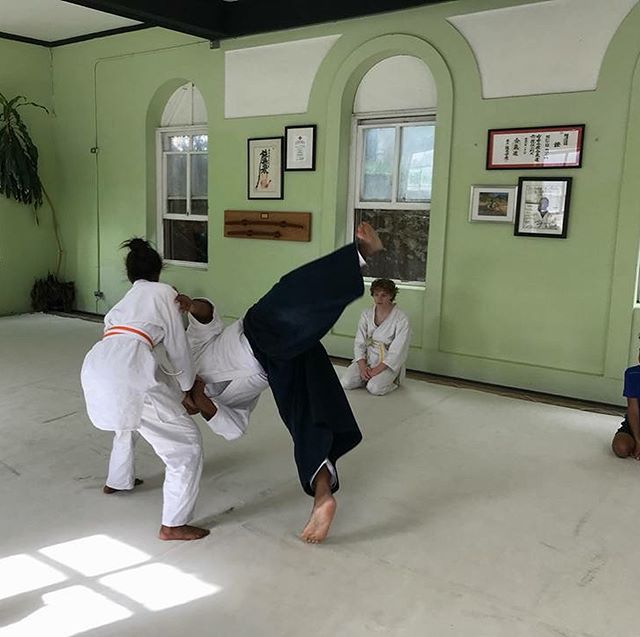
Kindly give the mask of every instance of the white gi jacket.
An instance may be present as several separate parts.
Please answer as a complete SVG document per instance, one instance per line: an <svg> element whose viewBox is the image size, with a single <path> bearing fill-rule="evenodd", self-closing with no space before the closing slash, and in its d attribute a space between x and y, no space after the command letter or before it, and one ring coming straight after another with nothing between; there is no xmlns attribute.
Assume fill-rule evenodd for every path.
<svg viewBox="0 0 640 637"><path fill-rule="evenodd" d="M152 402L160 420L184 414L181 391L188 391L193 385L195 378L195 368L176 299L177 292L168 284L137 280L127 293L105 316L105 335L87 354L82 367L81 378L89 417L96 427L105 430L133 430L139 428L145 399ZM167 370L177 381L177 385L168 378L161 366L156 346L162 342L172 370Z"/></svg>
<svg viewBox="0 0 640 637"><path fill-rule="evenodd" d="M237 439L244 434L248 426L250 415L257 404L260 395L269 385L266 373L254 355L243 330L243 323L241 319L234 322L226 328L215 307L208 299L198 299L208 301L213 308L213 317L210 323L202 324L190 314L187 335L195 361L198 374L206 384L205 393L214 402L218 411L208 424L214 432L229 440Z"/></svg>
<svg viewBox="0 0 640 637"><path fill-rule="evenodd" d="M374 321L375 313L375 307L364 310L361 315L354 342L354 363L363 358L369 367L375 367L381 362L401 376L404 375L404 370L410 344L411 331L408 316L395 305L390 313L380 325L376 326Z"/></svg>

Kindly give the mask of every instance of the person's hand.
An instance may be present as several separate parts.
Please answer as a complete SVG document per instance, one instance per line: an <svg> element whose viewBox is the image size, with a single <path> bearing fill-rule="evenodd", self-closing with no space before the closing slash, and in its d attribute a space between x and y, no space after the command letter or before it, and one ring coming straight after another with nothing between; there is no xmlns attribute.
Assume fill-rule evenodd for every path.
<svg viewBox="0 0 640 637"><path fill-rule="evenodd" d="M366 382L370 379L368 367L363 359L362 359L358 361L358 365L360 376L361 379Z"/></svg>
<svg viewBox="0 0 640 637"><path fill-rule="evenodd" d="M183 406L189 415L194 415L200 413L198 408L192 398L190 392L185 392L184 397L182 401Z"/></svg>
<svg viewBox="0 0 640 637"><path fill-rule="evenodd" d="M190 312L193 302L191 298L184 294L178 293L176 297L175 302L179 305L179 309L181 313L186 313Z"/></svg>
<svg viewBox="0 0 640 637"><path fill-rule="evenodd" d="M195 383L191 390L190 394L193 401L198 410L205 419L209 420L215 416L217 412L217 407L206 395L204 391L205 385L204 381L200 377L196 377Z"/></svg>
<svg viewBox="0 0 640 637"><path fill-rule="evenodd" d="M386 367L387 366L383 364L385 363L381 363L373 368L369 368L369 378L374 378L372 377L376 376L382 372Z"/></svg>

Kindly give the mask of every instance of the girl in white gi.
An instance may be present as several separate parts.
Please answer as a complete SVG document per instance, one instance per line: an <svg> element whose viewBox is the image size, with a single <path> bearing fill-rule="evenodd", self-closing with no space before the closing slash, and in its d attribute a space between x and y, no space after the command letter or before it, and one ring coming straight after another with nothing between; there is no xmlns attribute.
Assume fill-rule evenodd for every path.
<svg viewBox="0 0 640 637"><path fill-rule="evenodd" d="M373 307L362 312L355 339L353 361L341 378L342 386L346 389L354 389L365 386L370 393L379 396L387 394L396 389L404 376L411 332L407 315L398 308L394 302L398 289L391 279L378 279L372 282L370 291L374 301Z"/></svg>
<svg viewBox="0 0 640 637"><path fill-rule="evenodd" d="M81 377L88 415L96 428L115 432L105 493L132 489L137 483L134 477L134 443L138 433L146 440L165 464L162 522L158 537L163 540L196 540L208 535L208 530L188 525L194 510L202 467L202 444L200 432L181 404L185 392L190 390L195 380L195 370L176 299L176 291L169 285L158 282L162 264L161 257L145 240L134 238L122 244L130 250L126 258L127 275L133 285L127 293L105 316L103 337L85 357ZM158 362L154 348L161 342L164 346L179 386L172 382Z"/></svg>

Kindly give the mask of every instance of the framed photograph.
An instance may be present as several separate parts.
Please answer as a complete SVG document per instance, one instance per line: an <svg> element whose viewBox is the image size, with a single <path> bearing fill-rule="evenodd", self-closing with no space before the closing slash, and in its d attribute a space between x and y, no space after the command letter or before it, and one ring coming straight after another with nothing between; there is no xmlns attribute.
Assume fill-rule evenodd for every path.
<svg viewBox="0 0 640 637"><path fill-rule="evenodd" d="M248 199L283 199L283 137L273 137L269 138L256 138L248 139Z"/></svg>
<svg viewBox="0 0 640 637"><path fill-rule="evenodd" d="M469 221L482 221L513 222L515 209L517 186L482 186L476 185L471 187L471 192L469 216Z"/></svg>
<svg viewBox="0 0 640 637"><path fill-rule="evenodd" d="M285 126L286 153L285 171L311 171L315 170L316 125L308 125L304 126Z"/></svg>
<svg viewBox="0 0 640 637"><path fill-rule="evenodd" d="M493 129L488 131L487 158L486 169L527 169L550 168L578 168L582 166L585 124L573 125L508 129Z"/></svg>
<svg viewBox="0 0 640 637"><path fill-rule="evenodd" d="M519 181L514 232L515 236L529 236L559 238L566 238L567 233L572 177L531 178L521 177Z"/></svg>

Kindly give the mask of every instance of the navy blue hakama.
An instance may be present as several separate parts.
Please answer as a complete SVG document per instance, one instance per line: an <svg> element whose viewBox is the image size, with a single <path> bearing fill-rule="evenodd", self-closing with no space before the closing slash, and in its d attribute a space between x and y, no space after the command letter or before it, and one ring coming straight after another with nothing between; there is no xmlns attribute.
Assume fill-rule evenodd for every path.
<svg viewBox="0 0 640 637"><path fill-rule="evenodd" d="M362 436L344 392L326 351L319 341L333 326L347 305L363 294L364 288L356 245L350 244L328 255L302 266L283 276L265 296L249 309L244 319L244 331L256 357L265 371L281 417L293 439L295 460L301 484L306 493L313 495L311 480L326 458L335 466L337 459L355 447L361 441ZM339 488L337 477L332 491Z"/></svg>

